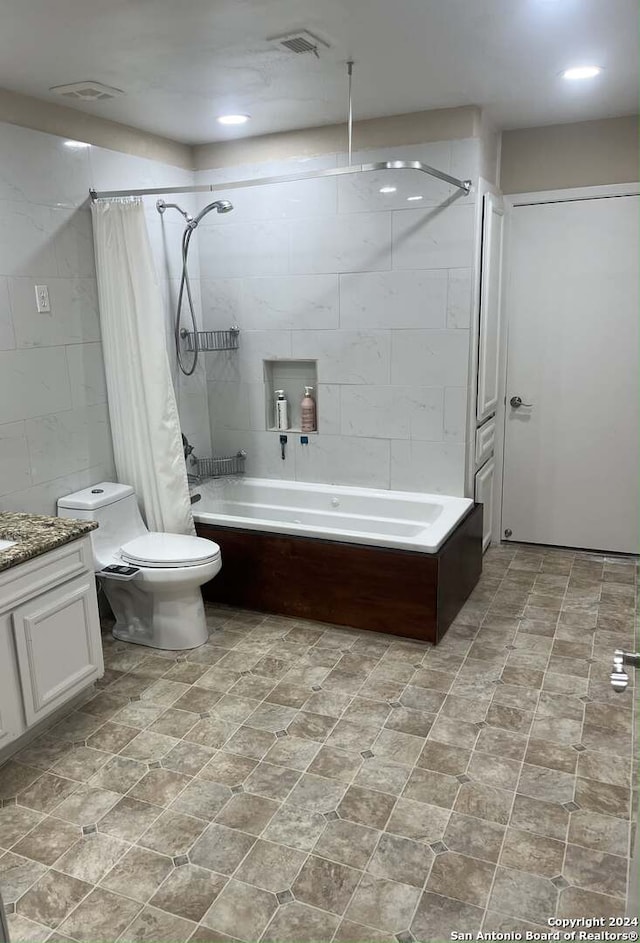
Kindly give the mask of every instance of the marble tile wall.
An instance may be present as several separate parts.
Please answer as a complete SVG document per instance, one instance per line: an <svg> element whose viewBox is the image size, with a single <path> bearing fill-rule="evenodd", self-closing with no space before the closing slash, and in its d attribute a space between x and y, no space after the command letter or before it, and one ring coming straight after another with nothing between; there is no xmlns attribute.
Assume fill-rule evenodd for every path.
<svg viewBox="0 0 640 943"><path fill-rule="evenodd" d="M362 174L223 192L225 181L329 168L346 163L345 155L336 154L310 160L275 162L196 173L197 182L221 184L216 196L231 198L235 211L224 216L208 215L198 231L203 319L207 329L222 329L236 322L242 329L239 351L205 355L214 452L222 455L242 447L248 449L247 472L260 476L461 495L464 488L465 443L475 206L473 197L459 196L443 182L408 172ZM305 446L291 433L286 461L281 460L277 434L265 431L263 359L317 359L319 433ZM420 160L466 178L478 179L479 142L466 140L354 153L354 163L399 158ZM396 188L391 194L379 192L390 185Z"/></svg>
<svg viewBox="0 0 640 943"><path fill-rule="evenodd" d="M62 138L3 123L0 128L0 505L1 509L54 513L57 497L114 474L100 331L90 213L86 199L90 185L102 189L189 184L193 175L183 170L97 147L71 147ZM165 305L162 327L169 324L179 271L180 217L160 219L150 198L147 209L148 226ZM204 367L186 387L176 380L185 433L208 441L209 427ZM47 284L52 312L43 315L36 311L34 285ZM198 298L198 261L194 254L195 291Z"/></svg>
<svg viewBox="0 0 640 943"><path fill-rule="evenodd" d="M208 216L198 232L189 264L200 326L217 329L238 322L244 331L239 352L205 355L194 376L183 378L170 355L183 430L201 455L249 449L249 473L273 477L462 493L472 250L472 199L441 207L452 195L448 187L426 177L416 194L413 175L368 175L233 191L234 213ZM86 199L89 186L106 189L188 185L194 179L187 171L102 148L73 148L59 137L4 124L0 142L0 507L53 514L57 496L114 474L101 346L90 214ZM304 447L292 436L285 463L281 461L273 434L265 431L263 360L282 357L318 359L319 435ZM179 278L182 221L175 211L158 216L154 198L146 199L147 222L164 302L164 326L170 351ZM403 148L401 157L423 160L465 176L477 176L477 142L458 141ZM200 173L208 181L280 174L292 169L292 161ZM343 154L295 162L295 169L314 170L345 163ZM48 285L52 309L49 315L35 311L34 284ZM353 155L356 161L399 156L396 148ZM191 213L211 198L180 195L179 202ZM381 186L397 185L394 194L380 194Z"/></svg>

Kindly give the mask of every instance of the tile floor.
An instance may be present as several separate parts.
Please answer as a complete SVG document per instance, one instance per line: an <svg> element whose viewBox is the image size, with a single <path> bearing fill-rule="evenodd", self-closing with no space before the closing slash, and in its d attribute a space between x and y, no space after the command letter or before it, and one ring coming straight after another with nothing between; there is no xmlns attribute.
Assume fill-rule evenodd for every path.
<svg viewBox="0 0 640 943"><path fill-rule="evenodd" d="M633 647L637 565L604 557L505 545L488 552L481 582L440 646L241 611L209 608L210 642L181 656L121 644L104 635L106 672L99 693L0 769L0 879L14 941L374 941L447 940L452 931L541 929L550 917L624 914L631 826L632 690L616 696L607 679L615 646Z"/></svg>

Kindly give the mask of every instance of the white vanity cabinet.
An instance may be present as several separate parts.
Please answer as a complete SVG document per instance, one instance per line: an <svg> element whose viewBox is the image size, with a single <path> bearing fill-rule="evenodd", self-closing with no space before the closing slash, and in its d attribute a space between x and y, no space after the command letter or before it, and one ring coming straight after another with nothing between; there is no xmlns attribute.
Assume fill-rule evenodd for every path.
<svg viewBox="0 0 640 943"><path fill-rule="evenodd" d="M103 674L103 665L100 630L90 538L82 537L0 573L0 750L76 696Z"/></svg>
<svg viewBox="0 0 640 943"><path fill-rule="evenodd" d="M16 667L13 643L10 627L5 625L6 617L0 614L0 751L25 730L26 726L23 713L21 692Z"/></svg>

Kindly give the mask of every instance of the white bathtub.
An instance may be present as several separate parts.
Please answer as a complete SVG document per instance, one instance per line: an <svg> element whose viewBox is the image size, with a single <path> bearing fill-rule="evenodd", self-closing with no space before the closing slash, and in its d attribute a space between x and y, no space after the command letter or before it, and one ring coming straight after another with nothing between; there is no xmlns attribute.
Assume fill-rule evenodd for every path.
<svg viewBox="0 0 640 943"><path fill-rule="evenodd" d="M194 519L200 523L282 534L286 534L430 553L436 552L474 503L470 499L428 494L390 491L254 478L232 478L206 481L192 487L192 495L202 495L193 506Z"/></svg>

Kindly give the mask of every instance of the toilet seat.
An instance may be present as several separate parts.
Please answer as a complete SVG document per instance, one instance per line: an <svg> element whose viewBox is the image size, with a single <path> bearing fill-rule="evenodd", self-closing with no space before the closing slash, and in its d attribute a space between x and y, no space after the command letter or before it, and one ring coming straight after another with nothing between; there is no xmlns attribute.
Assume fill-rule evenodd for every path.
<svg viewBox="0 0 640 943"><path fill-rule="evenodd" d="M220 547L212 541L203 538L185 535L150 532L125 543L121 548L120 555L123 560L139 567L172 568L198 566L214 561L220 557Z"/></svg>

